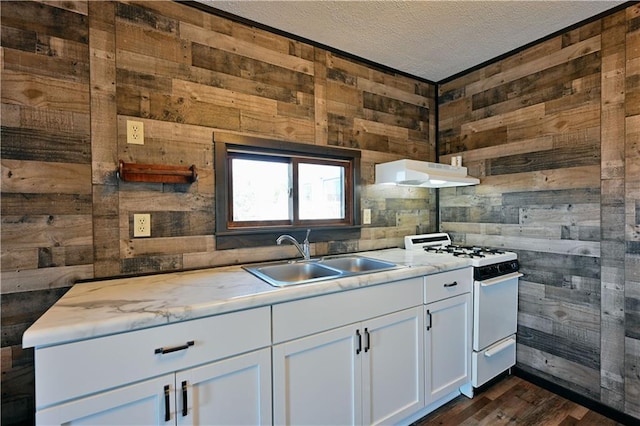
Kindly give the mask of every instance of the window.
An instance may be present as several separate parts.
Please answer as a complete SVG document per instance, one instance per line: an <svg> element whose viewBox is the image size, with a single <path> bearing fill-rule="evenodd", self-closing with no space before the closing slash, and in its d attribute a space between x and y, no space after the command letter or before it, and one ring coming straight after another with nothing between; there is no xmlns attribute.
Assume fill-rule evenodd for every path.
<svg viewBox="0 0 640 426"><path fill-rule="evenodd" d="M214 138L216 161L216 240L218 248L225 242L242 235L243 244L250 240L256 243L293 230L313 228L316 242L320 234L335 239L336 229L343 229L342 236L354 237L353 232L344 233L344 229L357 227L359 219L356 195L355 178L359 172L359 151L221 134L216 134ZM327 236L333 231L334 237Z"/></svg>

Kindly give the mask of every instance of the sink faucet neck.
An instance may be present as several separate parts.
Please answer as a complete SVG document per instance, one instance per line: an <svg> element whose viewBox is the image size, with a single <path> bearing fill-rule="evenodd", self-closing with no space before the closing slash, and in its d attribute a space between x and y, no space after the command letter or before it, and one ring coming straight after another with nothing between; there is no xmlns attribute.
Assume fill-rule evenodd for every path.
<svg viewBox="0 0 640 426"><path fill-rule="evenodd" d="M276 241L276 244L280 246L283 241L288 241L292 243L298 250L305 260L310 260L310 244L308 238L311 230L308 228L305 239L302 245L293 237L290 235L284 234L279 236Z"/></svg>

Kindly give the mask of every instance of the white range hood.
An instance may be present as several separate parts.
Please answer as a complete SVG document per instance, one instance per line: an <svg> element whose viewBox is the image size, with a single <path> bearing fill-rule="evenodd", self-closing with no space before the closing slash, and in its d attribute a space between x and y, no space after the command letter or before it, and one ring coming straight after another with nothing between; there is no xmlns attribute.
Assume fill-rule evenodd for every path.
<svg viewBox="0 0 640 426"><path fill-rule="evenodd" d="M474 177L468 176L466 167L458 167L445 164L436 163L405 159L375 165L375 184L394 184L399 185L438 188L475 185L479 183L479 179Z"/></svg>

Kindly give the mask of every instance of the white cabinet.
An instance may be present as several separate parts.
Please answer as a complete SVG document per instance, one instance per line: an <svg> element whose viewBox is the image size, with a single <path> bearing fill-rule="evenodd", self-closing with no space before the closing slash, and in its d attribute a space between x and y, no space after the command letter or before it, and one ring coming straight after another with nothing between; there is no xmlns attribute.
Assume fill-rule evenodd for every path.
<svg viewBox="0 0 640 426"><path fill-rule="evenodd" d="M36 349L36 420L38 424L150 424L207 424L271 424L270 308L266 307L126 333Z"/></svg>
<svg viewBox="0 0 640 426"><path fill-rule="evenodd" d="M165 406L175 407L174 375L170 374L153 379L130 385L123 386L115 389L50 407L36 412L36 424L41 425L136 425L165 425Z"/></svg>
<svg viewBox="0 0 640 426"><path fill-rule="evenodd" d="M433 409L459 388L470 384L471 350L471 267L457 270L343 291L251 309L44 347L35 349L36 403L36 423L45 425L104 425L127 424L162 425L335 424L346 425L395 424Z"/></svg>
<svg viewBox="0 0 640 426"><path fill-rule="evenodd" d="M365 349L362 366L363 390L363 424L387 424L394 423L419 410L424 404L424 384L423 323L423 308L417 307L374 319L364 323L364 341Z"/></svg>
<svg viewBox="0 0 640 426"><path fill-rule="evenodd" d="M427 405L455 391L462 386L468 384L471 379L471 339L472 335L471 284L472 277L471 268L458 270L426 277L426 300L425 313L426 331L425 335L426 393L425 397Z"/></svg>
<svg viewBox="0 0 640 426"><path fill-rule="evenodd" d="M355 336L356 327L347 326L273 346L273 382L274 424L279 425L315 424L320 425L345 425L362 423L361 368L361 358L355 355L359 341Z"/></svg>
<svg viewBox="0 0 640 426"><path fill-rule="evenodd" d="M271 388L271 350L267 348L229 359L190 369L176 374L177 406L176 418L178 425L264 425L271 424L272 419Z"/></svg>
<svg viewBox="0 0 640 426"><path fill-rule="evenodd" d="M421 278L309 299L274 306L274 338L298 338L273 345L274 424L324 424L376 424L396 422L421 409L424 403L423 308L417 305L422 301ZM332 328L353 318L366 319L373 313L383 314L370 319ZM388 305L405 308L396 312L389 313Z"/></svg>
<svg viewBox="0 0 640 426"><path fill-rule="evenodd" d="M269 349L262 349L251 353L129 385L50 407L37 412L37 423L45 425L168 425L226 425L271 424L271 366Z"/></svg>

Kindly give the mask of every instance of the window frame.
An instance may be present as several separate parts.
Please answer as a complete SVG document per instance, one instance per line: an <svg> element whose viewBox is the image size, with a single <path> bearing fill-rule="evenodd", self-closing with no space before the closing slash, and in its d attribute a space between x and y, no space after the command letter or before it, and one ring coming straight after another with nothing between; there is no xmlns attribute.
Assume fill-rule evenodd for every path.
<svg viewBox="0 0 640 426"><path fill-rule="evenodd" d="M358 177L360 176L360 162L361 154L359 150L322 146L215 132L213 137L215 161L214 167L215 177L215 227L216 249L223 249L272 245L277 237L284 233L303 236L306 229L312 229L312 241L359 239L361 226ZM345 170L345 219L308 220L280 223L255 221L248 226L237 226L232 219L232 202L230 194L231 176L231 159L241 156L261 158L272 156L291 158L294 163L293 173L297 173L297 162L327 164L333 163L347 166ZM293 190L297 199L298 188L294 186ZM297 210L298 206L294 203L293 208ZM297 186L297 176L293 183Z"/></svg>

